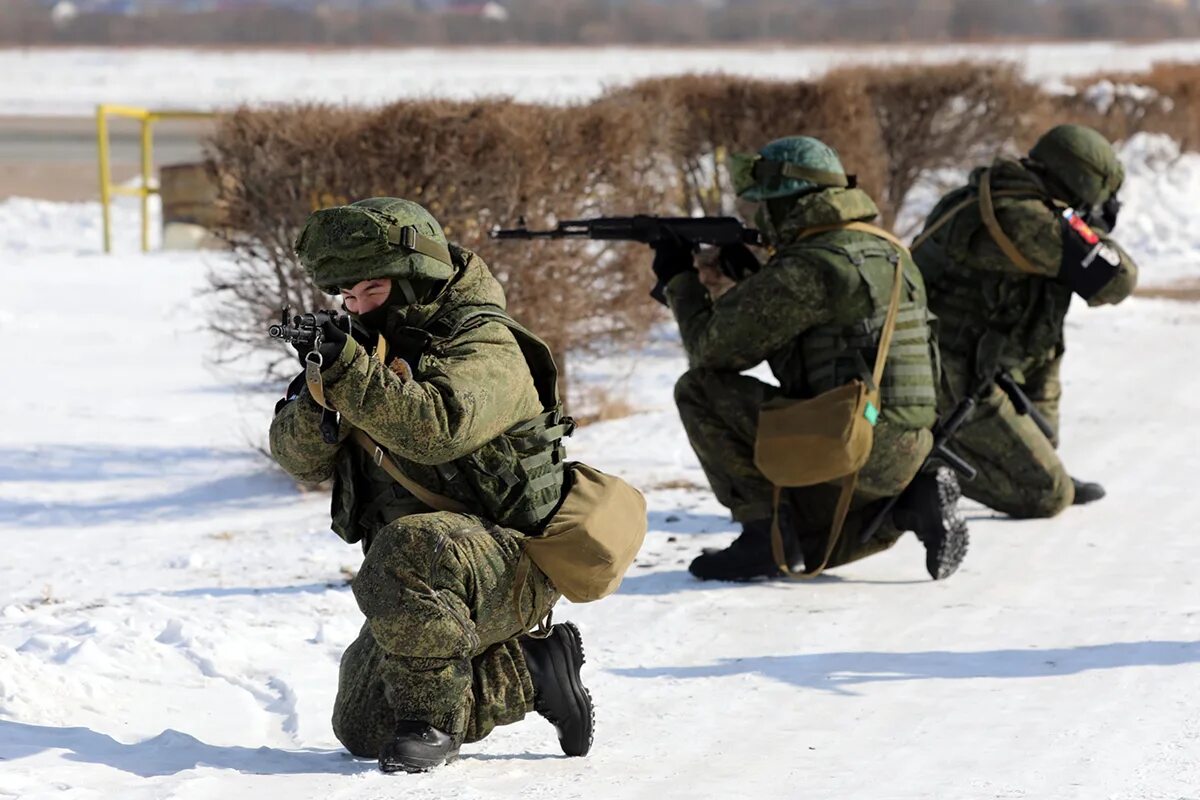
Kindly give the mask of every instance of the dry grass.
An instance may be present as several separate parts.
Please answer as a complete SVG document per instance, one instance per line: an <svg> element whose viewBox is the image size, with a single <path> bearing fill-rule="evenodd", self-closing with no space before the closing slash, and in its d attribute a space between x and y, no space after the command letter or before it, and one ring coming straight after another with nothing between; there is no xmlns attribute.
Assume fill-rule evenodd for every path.
<svg viewBox="0 0 1200 800"><path fill-rule="evenodd" d="M1186 281L1174 285L1163 287L1154 287L1140 288L1135 291L1136 296L1149 298L1166 299L1189 302L1200 302L1200 281Z"/></svg>
<svg viewBox="0 0 1200 800"><path fill-rule="evenodd" d="M637 413L639 409L629 401L626 394L606 387L587 386L576 392L570 413L580 427L600 422L624 418Z"/></svg>

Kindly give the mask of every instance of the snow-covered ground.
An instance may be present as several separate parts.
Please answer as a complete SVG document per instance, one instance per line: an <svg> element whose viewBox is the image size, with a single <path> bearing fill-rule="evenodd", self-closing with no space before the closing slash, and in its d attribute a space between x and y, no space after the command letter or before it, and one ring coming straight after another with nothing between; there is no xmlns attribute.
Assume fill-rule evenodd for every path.
<svg viewBox="0 0 1200 800"><path fill-rule="evenodd" d="M642 353L577 363L576 379L623 394L639 413L580 430L571 454L626 476L648 492L652 533L619 594L599 604L559 608L584 631L589 661L584 673L598 704L597 745L588 759L562 759L550 725L535 716L468 747L459 763L426 776L386 776L341 752L329 726L339 656L362 622L344 578L361 556L327 530L327 496L300 492L259 453L279 387L256 383L254 365L216 369L201 288L214 254L136 254L135 211L119 205L117 257L100 256L95 204L0 203L0 333L6 368L0 415L0 797L74 798L557 798L1162 798L1196 797L1200 780L1200 715L1193 696L1200 677L1199 517L1200 381L1188 353L1200 330L1200 305L1136 299L1114 309L1076 309L1069 320L1063 451L1077 475L1106 482L1109 498L1049 521L1012 522L971 504L972 552L961 571L944 584L927 581L920 544L908 536L891 551L807 584L704 585L689 578L685 564L702 546L728 543L735 529L709 493L671 405L671 385L685 364L674 339L665 334ZM1150 278L1167 269L1194 270L1200 243L1181 221L1200 196L1200 166L1168 172L1132 169L1124 238ZM1152 140L1132 145L1151 155L1164 146Z"/></svg>
<svg viewBox="0 0 1200 800"><path fill-rule="evenodd" d="M99 101L162 108L222 109L241 103L285 102L299 100L376 104L408 97L470 98L485 95L510 95L522 100L557 103L588 99L608 88L651 76L717 72L771 79L808 78L840 66L952 62L960 60L1019 63L1030 78L1043 84L1102 71L1141 71L1157 61L1200 61L1200 41L1182 40L1143 44L1112 42L986 45L982 44L723 48L566 48L444 49L227 51L139 48L59 48L0 49L0 115L87 115Z"/></svg>

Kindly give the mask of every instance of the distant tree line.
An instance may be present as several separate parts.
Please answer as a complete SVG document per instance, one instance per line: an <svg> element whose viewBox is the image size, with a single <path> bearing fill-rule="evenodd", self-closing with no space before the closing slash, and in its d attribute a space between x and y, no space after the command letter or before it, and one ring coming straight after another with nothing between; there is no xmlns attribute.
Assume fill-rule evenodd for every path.
<svg viewBox="0 0 1200 800"><path fill-rule="evenodd" d="M705 2L659 2L631 0L618 4L579 0L506 0L507 18L499 21L477 13L436 13L403 6L351 10L329 6L306 10L262 7L189 14L166 12L136 16L64 12L32 0L5 0L0 5L0 45L54 44L299 45L346 46L350 45L529 44L561 45L644 44L890 42L1019 39L1153 39L1200 36L1200 11L1195 0L881 0L709 0Z"/></svg>

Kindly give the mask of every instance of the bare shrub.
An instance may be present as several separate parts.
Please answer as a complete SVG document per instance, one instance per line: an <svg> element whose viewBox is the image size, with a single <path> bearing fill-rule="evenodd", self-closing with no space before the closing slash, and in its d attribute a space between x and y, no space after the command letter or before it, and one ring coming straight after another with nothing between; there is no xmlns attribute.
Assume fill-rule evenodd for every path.
<svg viewBox="0 0 1200 800"><path fill-rule="evenodd" d="M488 230L525 216L532 226L597 213L601 202L609 212L659 205L655 187L640 180L652 159L641 140L636 112L624 104L602 102L578 108L552 108L500 100L459 103L433 101L400 103L374 111L307 105L264 111L241 110L222 121L208 147L220 173L224 216L238 228L227 233L238 267L230 274L215 274L212 287L231 301L234 321L223 329L236 345L261 347L263 324L273 318L282 302L305 307L328 305L330 301L311 287L294 257L291 246L305 217L314 209L374 196L399 196L422 202L442 223L450 239L482 254L505 286L513 315L528 322L563 357L568 350L638 337L659 313L646 299L645 248L596 246L591 243L495 243L487 239Z"/></svg>
<svg viewBox="0 0 1200 800"><path fill-rule="evenodd" d="M1089 76L1074 82L1075 94L1054 98L1058 116L1097 128L1113 141L1124 140L1139 132L1165 133L1178 141L1183 150L1200 148L1200 64L1163 62L1144 73L1111 73Z"/></svg>
<svg viewBox="0 0 1200 800"><path fill-rule="evenodd" d="M1140 78L1145 105L1101 108L1081 91L1072 97L1050 96L1020 79L1011 66L961 65L846 69L813 81L777 82L718 76L656 78L613 91L586 105L553 108L506 100L404 102L370 110L316 104L234 112L222 119L208 147L220 177L222 208L236 265L213 276L212 288L228 299L230 312L219 324L231 343L227 358L268 345L262 332L283 303L311 309L331 302L311 286L295 261L291 243L311 210L374 196L402 196L421 202L442 222L450 239L481 254L505 286L512 312L549 341L566 375L566 352L636 342L663 313L647 300L649 252L643 245L593 242L492 242L487 231L525 218L532 228L580 217L632 214L731 214L739 212L724 162L727 152L757 149L771 139L794 134L814 135L838 149L846 166L880 205L885 225L891 226L906 196L923 173L981 163L1012 143L1023 149L1053 123L1073 121L1091 124L1116 140L1136 130L1162 130L1194 146L1200 139L1200 66L1162 65ZM724 286L710 268L705 274L716 292ZM279 364L292 358L280 349Z"/></svg>
<svg viewBox="0 0 1200 800"><path fill-rule="evenodd" d="M986 66L964 63L940 66L853 70L854 75L865 84L883 156L884 179L875 196L881 209L883 225L890 228L907 194L924 172L988 160L1009 143L1024 137L1027 130L1038 122L1039 91L1022 80L1012 65Z"/></svg>

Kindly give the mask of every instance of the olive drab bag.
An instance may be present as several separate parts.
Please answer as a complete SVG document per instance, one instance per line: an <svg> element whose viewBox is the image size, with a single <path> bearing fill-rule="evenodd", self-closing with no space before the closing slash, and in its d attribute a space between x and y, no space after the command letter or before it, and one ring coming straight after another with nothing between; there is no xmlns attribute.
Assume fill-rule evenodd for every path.
<svg viewBox="0 0 1200 800"><path fill-rule="evenodd" d="M823 571L841 535L860 471L870 456L874 438L874 426L880 413L883 372L896 324L903 283L903 259L895 259L895 274L887 314L880 336L874 368L868 382L856 379L809 399L775 398L760 406L754 453L755 465L774 486L773 517L771 534L773 555L777 565L786 576L794 578L813 578ZM817 568L801 573L794 572L786 561L779 520L779 509L783 488L813 486L842 478L842 486L823 560ZM833 230L857 230L885 239L906 251L903 244L890 233L866 223L853 222L809 228L801 235L802 239Z"/></svg>
<svg viewBox="0 0 1200 800"><path fill-rule="evenodd" d="M513 603L518 609L531 560L569 601L581 603L595 601L615 592L639 551L647 532L646 503L641 493L625 481L578 462L561 462L562 447L555 446L553 457L557 465L553 473L561 485L561 498L528 524L508 524L526 534L513 585ZM557 387L557 370L550 350L544 342L497 307L478 306L454 323L454 330L495 320L511 329L531 370L545 413L514 428L530 437L556 441L573 430L573 422L562 416ZM477 515L482 510L432 491L410 478L379 444L359 428L352 435L356 443L371 455L372 461L430 509ZM310 392L324 406L318 372L309 371ZM382 339L375 353L379 355L385 344ZM549 480L550 473L535 480Z"/></svg>

